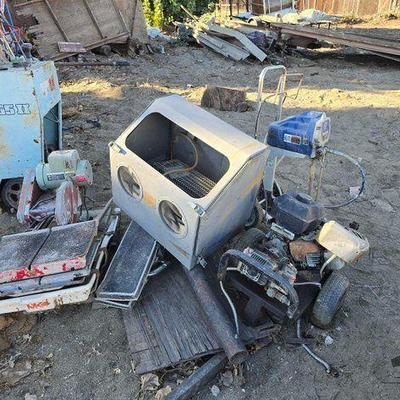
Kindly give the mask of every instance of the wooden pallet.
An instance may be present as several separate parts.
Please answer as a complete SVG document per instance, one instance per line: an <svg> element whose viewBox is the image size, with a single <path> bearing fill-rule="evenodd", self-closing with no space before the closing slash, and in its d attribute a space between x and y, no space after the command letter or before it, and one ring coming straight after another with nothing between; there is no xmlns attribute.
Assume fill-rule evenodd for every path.
<svg viewBox="0 0 400 400"><path fill-rule="evenodd" d="M145 288L142 300L134 306L131 310L124 312L124 319L131 355L134 361L137 373L141 374L153 371L220 351L217 340L209 328L203 316L199 305L182 269L184 267L176 265L171 267L160 275L152 278Z"/></svg>
<svg viewBox="0 0 400 400"><path fill-rule="evenodd" d="M143 374L223 351L205 318L203 312L186 276L182 265L177 265L171 266L165 271L151 279L144 289L141 300L129 310L124 312L124 320L130 351L137 373ZM271 334L279 330L279 326L274 324L271 320L266 320L265 324L257 329L253 329L240 323L240 333L242 340L246 343L251 343L261 338L266 345ZM219 301L226 307L226 311L230 313L229 307L221 297Z"/></svg>

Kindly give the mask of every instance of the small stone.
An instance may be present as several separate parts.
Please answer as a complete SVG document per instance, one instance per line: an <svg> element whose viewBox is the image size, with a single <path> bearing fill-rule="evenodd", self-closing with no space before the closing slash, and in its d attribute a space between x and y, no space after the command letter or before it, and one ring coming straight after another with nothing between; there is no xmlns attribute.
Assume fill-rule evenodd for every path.
<svg viewBox="0 0 400 400"><path fill-rule="evenodd" d="M394 211L392 206L386 201L382 199L376 198L371 201L373 205L383 211L388 212L392 212Z"/></svg>
<svg viewBox="0 0 400 400"><path fill-rule="evenodd" d="M0 352L7 350L11 347L11 343L5 335L1 334L0 335Z"/></svg>
<svg viewBox="0 0 400 400"><path fill-rule="evenodd" d="M115 375L119 375L121 373L121 369L119 368L114 368L113 371L114 376Z"/></svg>
<svg viewBox="0 0 400 400"><path fill-rule="evenodd" d="M230 387L233 383L233 376L232 372L228 370L221 374L221 380L222 384L226 387Z"/></svg>
<svg viewBox="0 0 400 400"><path fill-rule="evenodd" d="M12 317L5 315L1 315L0 318L0 331L4 330L5 329L9 326L14 322L14 319Z"/></svg>
<svg viewBox="0 0 400 400"><path fill-rule="evenodd" d="M392 188L388 189L386 189L382 190L382 194L384 199L393 206L395 206L398 202L399 197L400 199L400 194L396 189Z"/></svg>
<svg viewBox="0 0 400 400"><path fill-rule="evenodd" d="M158 390L155 395L154 399L157 400L162 400L166 399L167 396L172 392L172 388L168 385Z"/></svg>
<svg viewBox="0 0 400 400"><path fill-rule="evenodd" d="M214 385L211 388L211 392L214 397L216 397L220 394L220 390L218 386Z"/></svg>
<svg viewBox="0 0 400 400"><path fill-rule="evenodd" d="M328 346L332 344L333 344L334 340L331 336L327 335L325 338L324 342L326 346Z"/></svg>
<svg viewBox="0 0 400 400"><path fill-rule="evenodd" d="M26 393L24 397L24 400L37 400L37 396L33 394L27 393Z"/></svg>

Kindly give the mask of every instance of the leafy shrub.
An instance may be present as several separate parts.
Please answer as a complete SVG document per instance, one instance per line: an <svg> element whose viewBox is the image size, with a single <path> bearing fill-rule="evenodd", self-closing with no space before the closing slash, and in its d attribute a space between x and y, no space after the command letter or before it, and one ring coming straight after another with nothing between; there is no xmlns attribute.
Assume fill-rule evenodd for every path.
<svg viewBox="0 0 400 400"><path fill-rule="evenodd" d="M202 15L203 13L211 11L215 9L215 3L213 2L209 3L209 0L185 0L181 1L173 0L143 0L143 4L144 14L148 25L163 28L161 27L175 20L181 20L186 17L186 13L180 8L180 4L184 5L189 11L196 15Z"/></svg>

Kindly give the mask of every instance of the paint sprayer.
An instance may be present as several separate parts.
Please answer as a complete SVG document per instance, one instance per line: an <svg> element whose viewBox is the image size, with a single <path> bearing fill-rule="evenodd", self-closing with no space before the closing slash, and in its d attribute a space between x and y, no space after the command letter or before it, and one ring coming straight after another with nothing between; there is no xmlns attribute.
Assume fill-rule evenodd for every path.
<svg viewBox="0 0 400 400"><path fill-rule="evenodd" d="M351 204L361 196L365 186L365 173L358 161L343 152L327 147L331 132L331 120L324 112L314 111L309 111L282 119L282 113L283 105L287 97L286 86L288 78L298 79L298 84L293 98L296 99L303 80L303 74L288 74L285 66L268 66L260 73L257 98L258 107L255 128L255 137L260 141L259 128L259 121L263 104L267 99L272 98L276 108L275 121L268 126L267 133L264 138L264 143L269 146L270 151L263 181L264 192L267 210L271 210L274 193L281 194L276 178L276 168L284 157L304 159L311 159L308 181L308 194L316 201L319 197L326 161L326 156L330 154L344 158L356 166L360 174L361 182L357 192L350 199L339 204L323 206L327 209L335 209ZM264 83L267 75L276 72L280 73L277 87L273 94L263 98ZM320 164L319 176L317 177L317 164Z"/></svg>

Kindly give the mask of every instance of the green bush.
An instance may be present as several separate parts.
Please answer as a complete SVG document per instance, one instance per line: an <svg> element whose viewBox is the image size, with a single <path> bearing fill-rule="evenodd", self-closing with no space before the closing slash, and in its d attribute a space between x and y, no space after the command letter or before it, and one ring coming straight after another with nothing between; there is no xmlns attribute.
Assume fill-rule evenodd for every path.
<svg viewBox="0 0 400 400"><path fill-rule="evenodd" d="M184 5L189 11L196 15L202 15L203 13L211 11L215 9L215 2L209 2L209 0L185 0L181 1L173 0L143 0L143 4L144 14L148 25L161 28L165 25L176 20L181 20L186 17L186 13L180 8L180 4Z"/></svg>

